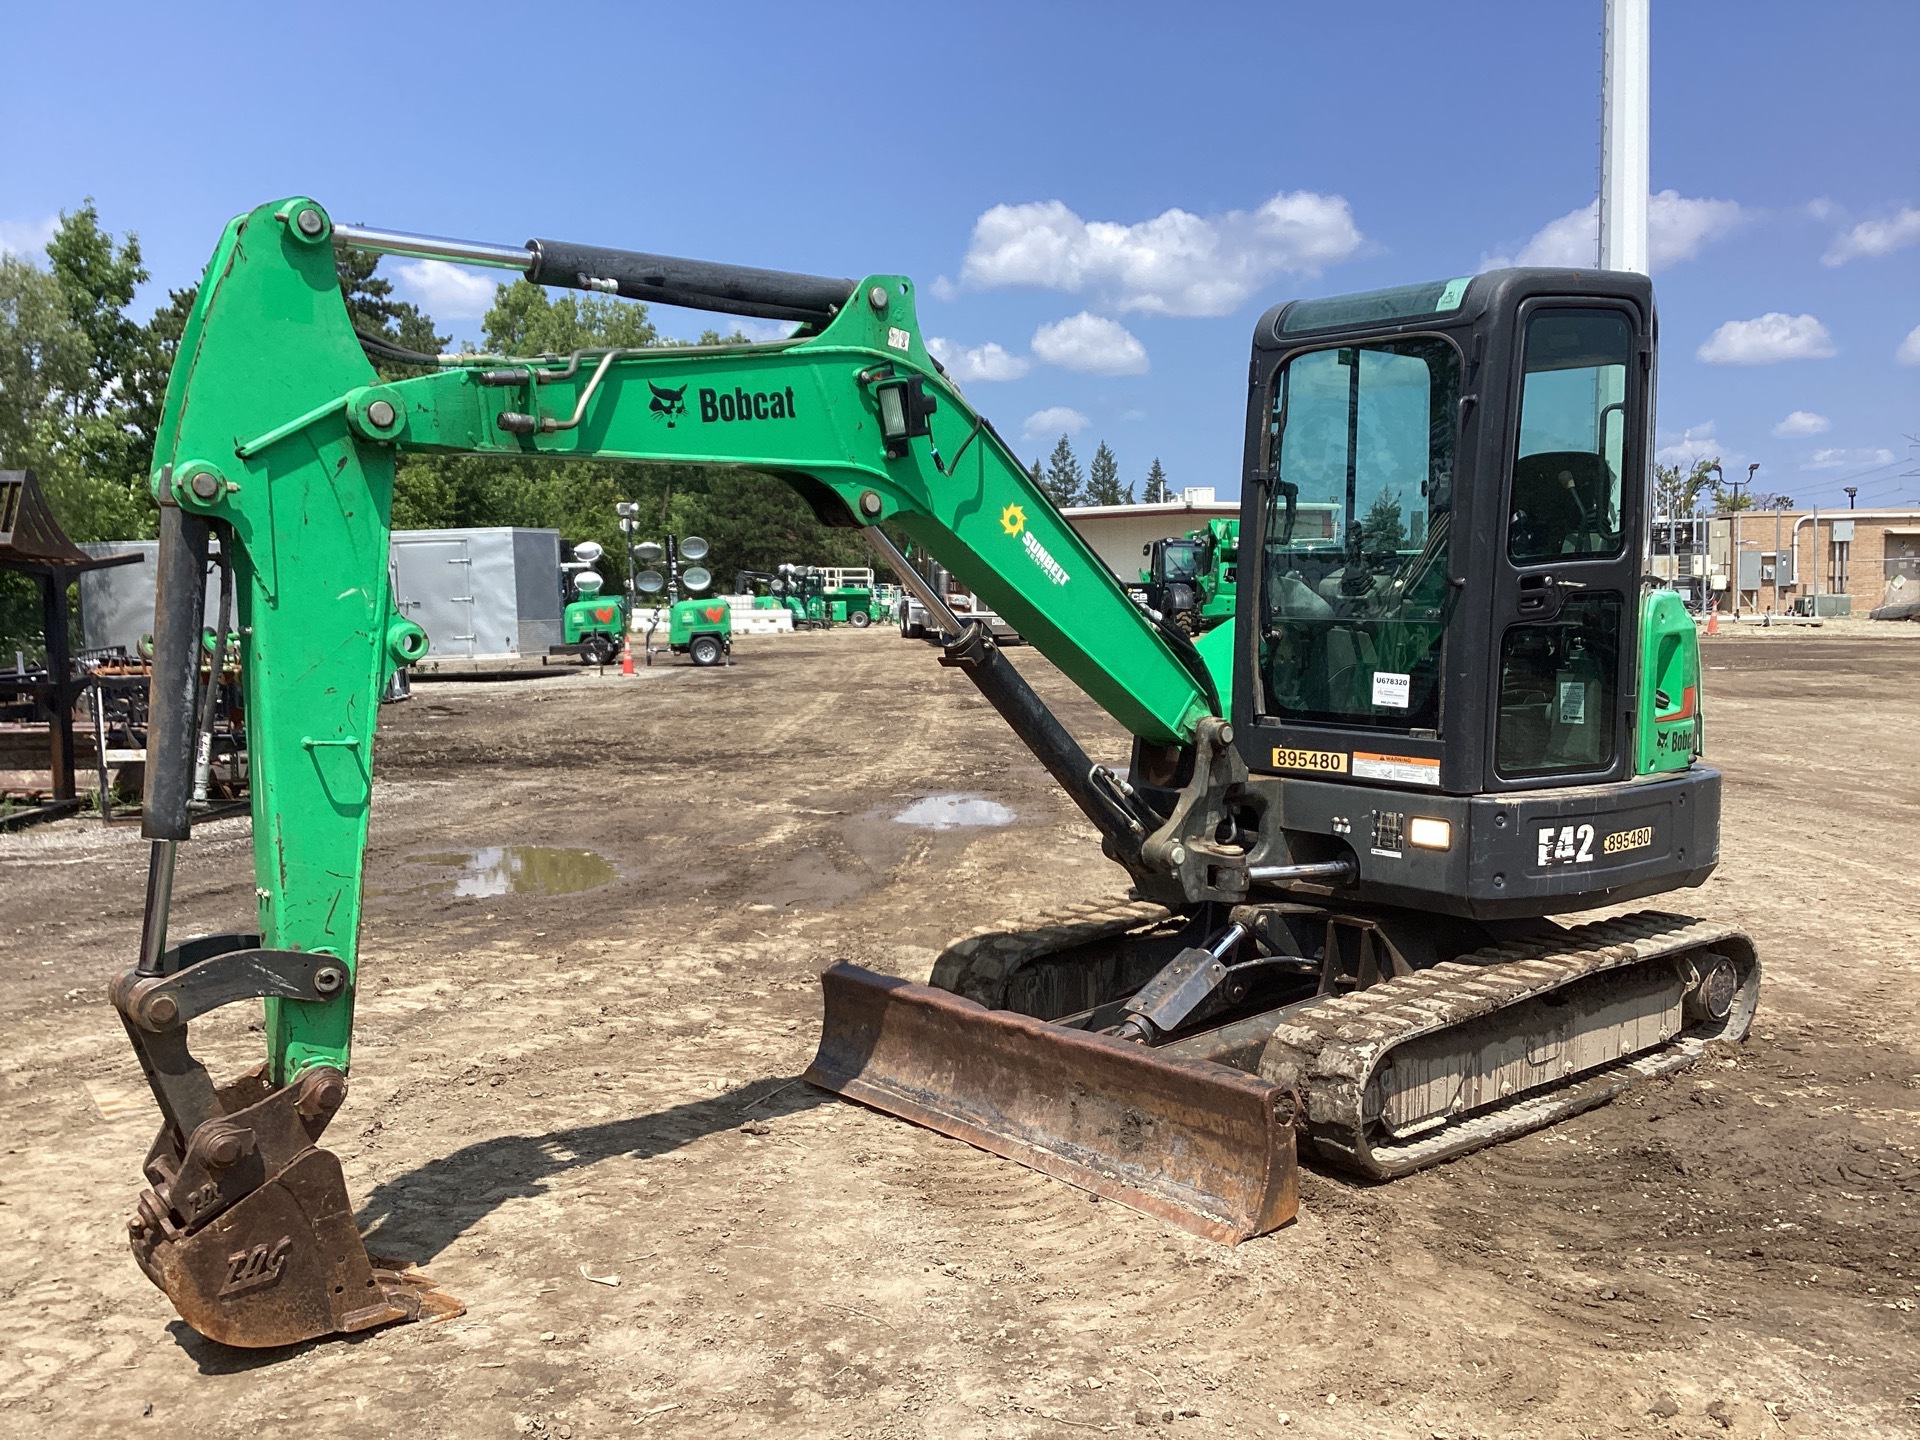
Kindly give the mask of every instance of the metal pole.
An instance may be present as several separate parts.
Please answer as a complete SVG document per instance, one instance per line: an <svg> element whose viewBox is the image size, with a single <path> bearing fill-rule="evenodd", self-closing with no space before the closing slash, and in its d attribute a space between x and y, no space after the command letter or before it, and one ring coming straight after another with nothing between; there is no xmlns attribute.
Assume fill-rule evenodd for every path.
<svg viewBox="0 0 1920 1440"><path fill-rule="evenodd" d="M1820 593L1820 552L1819 529L1819 512L1817 504L1812 507L1810 568L1812 572L1812 586L1810 594L1817 598ZM1813 608L1817 613L1817 603Z"/></svg>
<svg viewBox="0 0 1920 1440"><path fill-rule="evenodd" d="M1770 612L1777 616L1779 611L1780 599L1780 589L1781 529L1784 507L1779 501L1775 502L1776 522L1773 576L1773 598Z"/></svg>
<svg viewBox="0 0 1920 1440"><path fill-rule="evenodd" d="M1649 273L1648 244L1648 214L1650 183L1650 0L1606 0L1603 51L1601 182L1599 202L1598 264L1604 269Z"/></svg>
<svg viewBox="0 0 1920 1440"><path fill-rule="evenodd" d="M1729 481L1729 487L1733 492L1733 501L1729 508L1731 524L1732 557L1731 561L1733 596L1733 615L1737 619L1739 615L1742 590L1740 569L1741 551L1739 495L1741 485L1751 484L1753 468L1749 470L1748 479Z"/></svg>

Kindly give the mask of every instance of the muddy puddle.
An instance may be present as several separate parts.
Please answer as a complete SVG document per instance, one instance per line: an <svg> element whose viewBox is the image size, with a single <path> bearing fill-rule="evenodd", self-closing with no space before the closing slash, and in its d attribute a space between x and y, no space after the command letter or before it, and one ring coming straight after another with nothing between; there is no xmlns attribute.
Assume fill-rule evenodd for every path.
<svg viewBox="0 0 1920 1440"><path fill-rule="evenodd" d="M954 793L924 797L891 817L895 823L935 830L948 830L960 828L1006 826L1017 818L1011 809L978 795Z"/></svg>
<svg viewBox="0 0 1920 1440"><path fill-rule="evenodd" d="M434 889L450 890L455 897L483 898L507 895L564 895L597 888L618 878L612 864L591 850L538 846L495 846L466 850L408 855L410 863L453 869L455 874L436 883Z"/></svg>

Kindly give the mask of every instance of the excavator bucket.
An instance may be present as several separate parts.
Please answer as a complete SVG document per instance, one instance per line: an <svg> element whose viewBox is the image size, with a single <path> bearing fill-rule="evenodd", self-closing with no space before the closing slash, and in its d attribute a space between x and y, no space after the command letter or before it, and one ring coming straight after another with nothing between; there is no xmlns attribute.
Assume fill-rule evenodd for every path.
<svg viewBox="0 0 1920 1440"><path fill-rule="evenodd" d="M1299 1207L1292 1092L1226 1065L1165 1055L1123 1040L980 1005L944 990L837 963L822 974L825 1012L820 1048L805 1077L812 1084L964 1141L1209 1239L1231 1244L1265 1233L1291 1220Z"/></svg>
<svg viewBox="0 0 1920 1440"><path fill-rule="evenodd" d="M195 1230L182 1230L151 1190L131 1228L134 1253L143 1270L195 1330L222 1344L242 1348L276 1347L405 1321L453 1318L465 1308L419 1272L390 1268L370 1257L357 1231L339 1160L328 1151L310 1147L285 1169Z"/></svg>

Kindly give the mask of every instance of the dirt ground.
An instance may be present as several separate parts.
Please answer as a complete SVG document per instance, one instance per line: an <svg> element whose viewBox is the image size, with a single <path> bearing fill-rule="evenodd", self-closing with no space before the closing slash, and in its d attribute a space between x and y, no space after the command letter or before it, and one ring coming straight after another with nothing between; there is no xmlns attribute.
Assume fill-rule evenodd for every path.
<svg viewBox="0 0 1920 1440"><path fill-rule="evenodd" d="M943 943L978 926L1117 895L1121 874L988 707L923 645L873 631L742 640L734 669L426 686L382 715L353 1097L330 1133L376 1251L418 1262L470 1307L460 1320L256 1355L225 1351L188 1332L132 1264L123 1233L155 1115L103 990L135 952L145 853L134 829L76 820L0 841L0 1125L0 1431L15 1435L599 1436L1463 1436L1920 1434L1920 905L1909 826L1920 781L1920 627L1727 634L1707 643L1709 755L1728 775L1723 867L1702 892L1670 903L1745 924L1767 965L1760 1020L1744 1048L1559 1127L1380 1188L1308 1171L1299 1223L1236 1249L1218 1247L1010 1164L795 1083L818 1033L817 971L838 958L921 979ZM613 865L612 882L571 896L456 894L447 853L509 844L587 848ZM183 861L174 933L246 927L253 915L246 821L209 825ZM892 821L913 800L957 790L1007 806L1013 824L935 832ZM1101 759L1123 759L1121 735L1031 651L1017 659ZM254 1063L261 1039L240 1007L194 1029L218 1074Z"/></svg>

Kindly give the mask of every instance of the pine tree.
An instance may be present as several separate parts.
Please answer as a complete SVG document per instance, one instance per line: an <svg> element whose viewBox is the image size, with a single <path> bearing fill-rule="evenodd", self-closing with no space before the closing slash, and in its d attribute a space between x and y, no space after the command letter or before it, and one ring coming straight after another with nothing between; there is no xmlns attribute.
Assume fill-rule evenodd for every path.
<svg viewBox="0 0 1920 1440"><path fill-rule="evenodd" d="M1123 486L1120 480L1117 460L1110 448L1103 439L1090 464L1086 489L1086 502L1096 505L1117 505L1133 503L1132 486Z"/></svg>
<svg viewBox="0 0 1920 1440"><path fill-rule="evenodd" d="M1049 459L1042 487L1057 508L1064 508L1081 503L1084 497L1083 472L1067 436L1063 432Z"/></svg>
<svg viewBox="0 0 1920 1440"><path fill-rule="evenodd" d="M1155 457L1150 468L1145 484L1144 502L1149 503L1159 503L1168 501L1172 498L1166 474L1159 458Z"/></svg>
<svg viewBox="0 0 1920 1440"><path fill-rule="evenodd" d="M1041 490L1045 491L1045 477L1042 463L1037 457L1029 467L1028 475L1033 484Z"/></svg>

